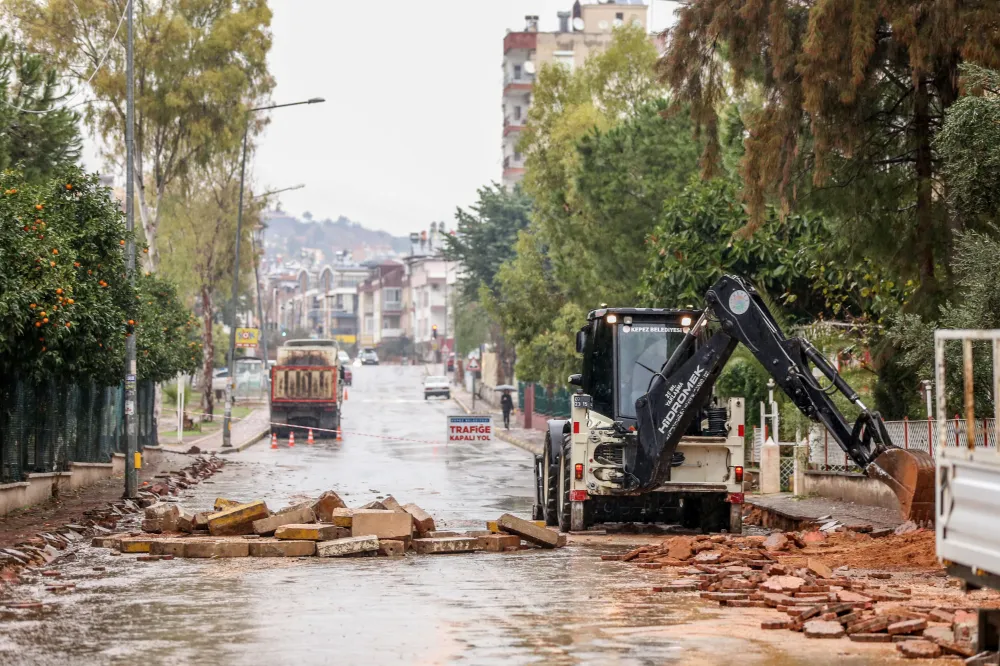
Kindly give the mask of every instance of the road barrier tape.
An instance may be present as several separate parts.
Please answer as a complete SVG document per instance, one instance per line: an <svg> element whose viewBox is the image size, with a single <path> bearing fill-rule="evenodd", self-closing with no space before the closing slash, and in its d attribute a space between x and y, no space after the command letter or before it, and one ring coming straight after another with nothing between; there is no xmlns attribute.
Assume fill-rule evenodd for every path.
<svg viewBox="0 0 1000 666"><path fill-rule="evenodd" d="M367 433L359 431L339 429L341 430L314 427L274 422L270 422L270 425L285 428L294 428L302 430L306 430L311 429L315 432L326 433L332 433L335 437L337 433L347 434L389 440L406 442L432 444L438 445L447 443L441 440L426 440L388 435L384 434Z"/></svg>
<svg viewBox="0 0 1000 666"><path fill-rule="evenodd" d="M359 431L339 429L341 435L347 434L396 441L416 443L433 444L437 445L447 443L440 440L426 440L381 434L367 433ZM308 430L311 426L305 426L275 422L267 422L271 426L277 426L285 428L296 428L302 430ZM336 436L338 429L331 429L312 427L313 431L321 433L330 433ZM189 412L185 411L185 414L194 415L219 417L224 418L222 415L196 412ZM244 420L250 417L231 417L230 420L234 422Z"/></svg>

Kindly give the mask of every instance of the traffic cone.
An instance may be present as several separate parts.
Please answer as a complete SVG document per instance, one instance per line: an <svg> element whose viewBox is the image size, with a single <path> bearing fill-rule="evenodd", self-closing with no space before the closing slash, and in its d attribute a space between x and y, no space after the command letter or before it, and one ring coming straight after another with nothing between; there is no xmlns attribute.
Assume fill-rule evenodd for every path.
<svg viewBox="0 0 1000 666"><path fill-rule="evenodd" d="M272 433L271 444L271 449L279 449L278 444L277 435L276 433Z"/></svg>
<svg viewBox="0 0 1000 666"><path fill-rule="evenodd" d="M291 448L295 446L294 430L291 430L289 434L288 447Z"/></svg>
<svg viewBox="0 0 1000 666"><path fill-rule="evenodd" d="M313 445L314 443L314 438L312 429L311 428L308 430L307 441L307 445Z"/></svg>
<svg viewBox="0 0 1000 666"><path fill-rule="evenodd" d="M342 432L340 428L338 427L335 438L336 441L342 441Z"/></svg>
<svg viewBox="0 0 1000 666"><path fill-rule="evenodd" d="M346 387L345 387L344 391L344 395L343 400L346 401L348 400L348 391Z"/></svg>

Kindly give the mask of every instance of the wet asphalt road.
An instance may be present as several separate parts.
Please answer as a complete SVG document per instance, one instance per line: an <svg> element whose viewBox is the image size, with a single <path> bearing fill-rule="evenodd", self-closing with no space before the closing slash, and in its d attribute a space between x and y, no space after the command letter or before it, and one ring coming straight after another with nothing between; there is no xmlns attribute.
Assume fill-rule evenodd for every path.
<svg viewBox="0 0 1000 666"><path fill-rule="evenodd" d="M652 572L600 563L599 555L622 548L572 545L557 551L528 550L511 553L348 559L276 559L180 560L146 563L87 547L61 569L64 581L78 584L75 593L57 596L44 591L41 580L24 591L55 605L43 615L0 621L0 664L436 664L440 663L659 664L680 658L678 645L655 629L682 621L694 611L648 591L659 576ZM356 367L345 410L344 441L317 440L316 445L270 450L265 442L233 457L225 471L181 497L184 507L198 511L211 506L216 495L243 500L262 498L274 509L333 488L355 507L386 494L417 503L434 515L440 528L475 528L507 511L530 518L532 490L531 455L506 443L445 445L445 415L459 410L451 400L422 400L420 367Z"/></svg>

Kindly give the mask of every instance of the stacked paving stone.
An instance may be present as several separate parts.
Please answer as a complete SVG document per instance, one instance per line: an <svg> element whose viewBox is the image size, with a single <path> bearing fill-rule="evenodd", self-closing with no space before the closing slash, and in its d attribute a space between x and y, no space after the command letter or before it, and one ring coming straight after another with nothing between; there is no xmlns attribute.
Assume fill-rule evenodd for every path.
<svg viewBox="0 0 1000 666"><path fill-rule="evenodd" d="M403 556L408 552L431 554L478 552L504 552L528 547L555 548L564 545L566 537L541 525L506 514L488 525L488 529L461 533L436 529L434 517L415 504L401 504L392 496L355 508L348 507L335 491L327 491L315 500L303 502L272 512L263 501L242 502L218 497L211 511L189 513L176 503L161 502L146 507L141 532L96 536L91 545L138 556L139 562L176 558L285 557Z"/></svg>
<svg viewBox="0 0 1000 666"><path fill-rule="evenodd" d="M676 568L679 575L666 585L654 587L653 592L700 592L700 597L726 607L774 608L782 616L762 622L761 629L801 631L807 638L896 643L900 653L909 658L933 658L946 655L974 658L977 644L978 616L973 610L922 604L911 601L911 589L887 583L892 574L878 573L853 578L834 571L818 559L796 556L793 550L824 541L826 535L815 531L802 533L774 533L767 537L716 535L683 536L671 538L658 545L640 547L622 555L604 555L601 559L628 562L646 569Z"/></svg>

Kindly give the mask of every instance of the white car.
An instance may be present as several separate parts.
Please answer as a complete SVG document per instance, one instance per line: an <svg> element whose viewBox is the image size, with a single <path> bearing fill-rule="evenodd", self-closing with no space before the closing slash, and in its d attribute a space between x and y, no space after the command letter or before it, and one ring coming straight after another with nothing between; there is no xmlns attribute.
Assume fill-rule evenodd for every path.
<svg viewBox="0 0 1000 666"><path fill-rule="evenodd" d="M447 376L427 376L424 380L424 397L426 401L432 395L444 396L446 399L450 399L450 384Z"/></svg>
<svg viewBox="0 0 1000 666"><path fill-rule="evenodd" d="M338 350L338 362L342 365L350 365L351 361L350 357L345 350Z"/></svg>

